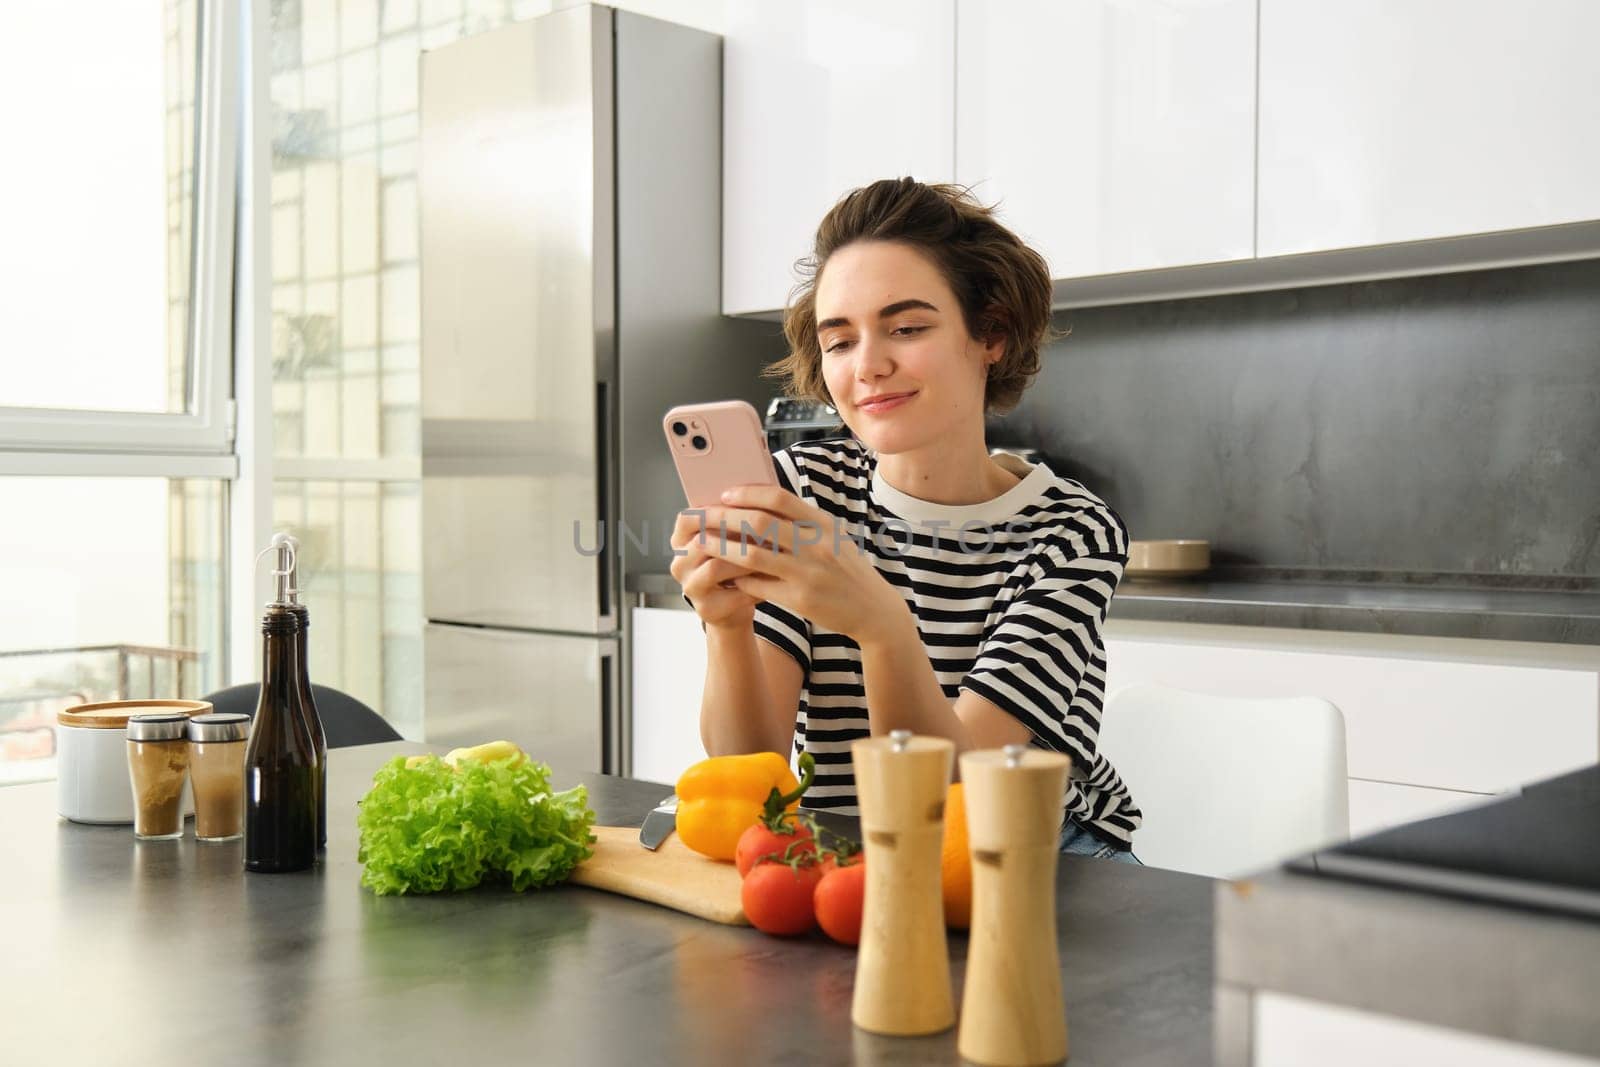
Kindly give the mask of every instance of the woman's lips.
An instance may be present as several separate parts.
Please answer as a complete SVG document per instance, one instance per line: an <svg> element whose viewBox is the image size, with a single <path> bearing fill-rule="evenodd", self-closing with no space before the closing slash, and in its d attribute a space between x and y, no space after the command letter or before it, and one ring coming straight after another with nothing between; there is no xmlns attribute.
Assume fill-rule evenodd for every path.
<svg viewBox="0 0 1600 1067"><path fill-rule="evenodd" d="M864 402L857 405L858 409L869 414L880 414L901 406L918 395L914 392L890 396L886 399L870 402Z"/></svg>

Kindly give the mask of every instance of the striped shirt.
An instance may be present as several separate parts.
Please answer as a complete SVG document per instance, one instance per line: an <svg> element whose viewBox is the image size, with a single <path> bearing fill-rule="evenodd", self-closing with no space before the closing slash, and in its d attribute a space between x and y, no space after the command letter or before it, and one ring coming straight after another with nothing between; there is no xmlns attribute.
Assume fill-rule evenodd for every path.
<svg viewBox="0 0 1600 1067"><path fill-rule="evenodd" d="M1033 745L1070 755L1072 766L1063 814L1114 846L1127 848L1142 816L1112 766L1097 754L1097 737L1106 687L1106 656L1101 626L1129 555L1126 526L1110 507L1079 483L1004 454L995 459L1023 480L994 500L968 506L937 505L910 497L882 480L874 451L853 439L796 443L774 454L783 487L830 514L838 528L822 533L822 543L853 553L852 540L864 545L880 574L903 594L944 694L953 703L964 688L989 700L1030 729ZM822 628L775 603L762 602L755 611L755 633L796 659L804 675L796 728L796 746L816 758L817 778L806 805L859 814L849 744L870 734L859 645L849 637Z"/></svg>

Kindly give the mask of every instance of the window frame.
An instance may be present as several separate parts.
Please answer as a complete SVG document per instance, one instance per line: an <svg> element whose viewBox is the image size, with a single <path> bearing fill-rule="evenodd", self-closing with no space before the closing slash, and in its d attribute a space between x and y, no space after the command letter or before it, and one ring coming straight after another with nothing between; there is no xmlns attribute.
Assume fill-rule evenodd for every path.
<svg viewBox="0 0 1600 1067"><path fill-rule="evenodd" d="M0 406L0 462L7 474L61 474L74 465L70 454L97 453L102 463L89 462L70 472L88 474L114 466L118 473L183 477L197 473L234 478L238 464L232 456L235 432L232 371L234 348L234 268L241 81L239 67L241 16L239 5L223 0L198 0L193 236L187 353L191 374L187 413L151 413ZM199 457L228 457L224 464L192 462Z"/></svg>

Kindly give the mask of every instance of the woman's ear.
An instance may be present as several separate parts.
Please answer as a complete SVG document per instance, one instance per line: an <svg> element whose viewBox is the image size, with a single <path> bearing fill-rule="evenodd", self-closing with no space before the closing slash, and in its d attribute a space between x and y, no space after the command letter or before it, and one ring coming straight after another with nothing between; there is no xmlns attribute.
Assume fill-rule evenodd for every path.
<svg viewBox="0 0 1600 1067"><path fill-rule="evenodd" d="M974 337L985 349L985 363L991 366L998 362L1005 355L1009 316L1001 305L990 305L980 317L975 325Z"/></svg>

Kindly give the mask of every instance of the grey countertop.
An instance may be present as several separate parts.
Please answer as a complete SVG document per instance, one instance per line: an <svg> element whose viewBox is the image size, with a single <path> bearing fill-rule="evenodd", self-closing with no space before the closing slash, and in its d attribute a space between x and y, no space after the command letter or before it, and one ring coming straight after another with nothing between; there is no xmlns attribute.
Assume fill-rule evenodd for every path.
<svg viewBox="0 0 1600 1067"><path fill-rule="evenodd" d="M1600 767L1592 766L1525 786L1517 795L1463 812L1422 821L1305 857L1290 870L1276 870L1217 887L1217 1024L1224 1067L1248 1060L1241 1053L1256 998L1263 992L1290 995L1504 1040L1590 1056L1600 1055L1600 1018L1595 999L1600 986L1600 920L1594 911L1594 847L1600 820Z"/></svg>
<svg viewBox="0 0 1600 1067"><path fill-rule="evenodd" d="M1600 580L1553 578L1501 578L1497 576L1387 574L1375 572L1333 572L1240 567L1218 569L1203 577L1180 580L1125 579L1119 586L1108 614L1114 620L1162 621L1600 645ZM627 591L642 595L650 606L683 606L679 584L668 574L641 574L628 576Z"/></svg>
<svg viewBox="0 0 1600 1067"><path fill-rule="evenodd" d="M1216 964L1218 1027L1238 1056L1223 1055L1224 1062L1248 1062L1249 995L1272 991L1506 1040L1600 1057L1600 1018L1595 998L1600 986L1600 922L1410 891L1383 888L1274 870L1255 877L1216 884Z"/></svg>
<svg viewBox="0 0 1600 1067"><path fill-rule="evenodd" d="M1470 584L1461 577L1428 581L1422 576L1340 576L1324 572L1252 571L1243 568L1179 582L1125 579L1116 592L1109 615L1116 619L1169 621L1564 643L1600 644L1600 592L1579 582L1552 581L1546 589L1499 583Z"/></svg>
<svg viewBox="0 0 1600 1067"><path fill-rule="evenodd" d="M129 828L80 826L57 819L53 784L0 789L0 830L7 848L0 898L7 924L7 963L0 971L6 1062L161 1064L440 1063L633 1064L654 1063L955 1064L955 1034L897 1040L856 1032L848 1021L855 953L822 939L779 941L748 929L723 927L640 902L572 886L521 895L493 888L446 896L379 898L360 888L353 809L382 761L423 747L399 742L332 752L328 853L313 872L245 876L239 843L135 842ZM1207 879L1076 857L1062 857L1058 891L1064 991L1074 1065L1204 1064L1211 1057L1212 883ZM558 775L557 786L583 781L602 823L636 823L664 793L660 785L594 775ZM966 948L964 936L949 944L958 998Z"/></svg>

